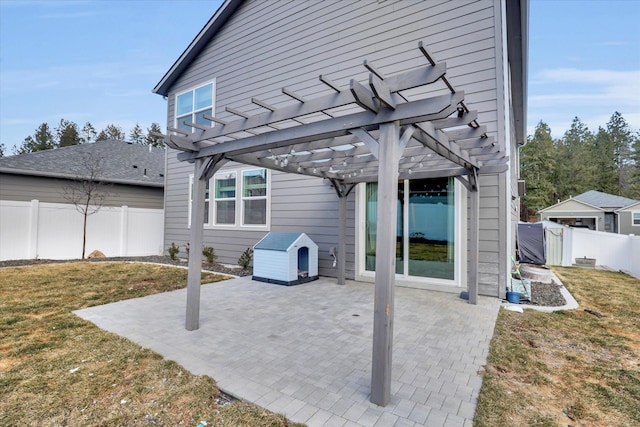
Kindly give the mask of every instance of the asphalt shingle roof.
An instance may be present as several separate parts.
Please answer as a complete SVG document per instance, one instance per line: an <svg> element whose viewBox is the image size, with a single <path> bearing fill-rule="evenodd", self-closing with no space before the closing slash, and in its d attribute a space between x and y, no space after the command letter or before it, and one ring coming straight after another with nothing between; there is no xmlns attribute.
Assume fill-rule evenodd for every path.
<svg viewBox="0 0 640 427"><path fill-rule="evenodd" d="M25 175L44 176L59 178L87 178L87 168L82 160L88 155L101 159L101 171L100 176L102 181L135 185L159 187L164 186L165 160L165 150L161 148L151 148L146 145L135 144L117 140L106 140L88 144L84 144L5 157L0 158L0 172Z"/></svg>
<svg viewBox="0 0 640 427"><path fill-rule="evenodd" d="M613 210L618 209L637 203L639 201L594 190L591 190L574 197L574 199L606 210Z"/></svg>

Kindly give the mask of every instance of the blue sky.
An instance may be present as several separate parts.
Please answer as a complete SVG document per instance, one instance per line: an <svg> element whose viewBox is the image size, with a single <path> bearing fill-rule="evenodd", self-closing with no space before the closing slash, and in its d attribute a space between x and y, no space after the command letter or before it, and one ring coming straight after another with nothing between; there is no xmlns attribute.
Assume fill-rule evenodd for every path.
<svg viewBox="0 0 640 427"><path fill-rule="evenodd" d="M152 89L216 10L222 1L202 0L116 0L108 1L74 0L0 0L0 140L7 148L8 154L44 121L54 128L61 118L75 121L80 127L89 120L98 131L111 123L121 126L126 133L138 122L145 129L154 121L166 127L166 103L161 97L152 93ZM528 134L532 134L535 124L542 120L550 125L554 137L561 137L576 115L595 132L598 126L604 126L614 112L618 110L635 130L640 129L640 0L530 0Z"/></svg>

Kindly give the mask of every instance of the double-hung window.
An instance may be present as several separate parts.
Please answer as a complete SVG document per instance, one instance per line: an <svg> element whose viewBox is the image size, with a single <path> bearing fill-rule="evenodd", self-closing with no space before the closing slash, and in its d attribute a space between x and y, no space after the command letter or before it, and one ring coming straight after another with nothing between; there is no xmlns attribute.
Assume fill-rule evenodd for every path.
<svg viewBox="0 0 640 427"><path fill-rule="evenodd" d="M633 212L632 215L632 223L635 227L636 226L640 225L640 212Z"/></svg>
<svg viewBox="0 0 640 427"><path fill-rule="evenodd" d="M191 90L181 93L176 96L176 107L175 111L176 123L177 128L190 133L195 129L185 124L185 122L189 122L211 127L212 122L204 117L206 115L213 116L214 106L214 97L215 83L211 82L197 87Z"/></svg>
<svg viewBox="0 0 640 427"><path fill-rule="evenodd" d="M214 195L215 203L215 225L235 225L236 221L236 178L237 174L234 170L233 172L225 172L214 177L215 185L215 191Z"/></svg>
<svg viewBox="0 0 640 427"><path fill-rule="evenodd" d="M239 169L237 170L223 170L214 175L212 179L206 183L204 225L210 227L233 228L241 228L268 227L269 215L269 176L266 169ZM191 187L189 201L189 221L191 216L191 206L193 190L193 176L191 176Z"/></svg>
<svg viewBox="0 0 640 427"><path fill-rule="evenodd" d="M246 170L242 171L242 193L243 225L254 226L267 225L267 173L266 169L257 169L255 170Z"/></svg>

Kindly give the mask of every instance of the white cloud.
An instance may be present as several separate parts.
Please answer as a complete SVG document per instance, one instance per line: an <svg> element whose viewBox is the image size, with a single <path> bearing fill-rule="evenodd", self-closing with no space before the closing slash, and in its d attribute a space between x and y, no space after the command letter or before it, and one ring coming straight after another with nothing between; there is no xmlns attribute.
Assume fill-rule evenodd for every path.
<svg viewBox="0 0 640 427"><path fill-rule="evenodd" d="M530 96L534 103L543 102L571 102L594 102L623 103L640 107L640 70L624 71L619 71L599 69L593 70L582 70L571 68L561 68L543 70L535 76L530 83L536 92L544 92L544 94ZM549 93L552 89L556 93Z"/></svg>
<svg viewBox="0 0 640 427"><path fill-rule="evenodd" d="M632 128L640 130L640 70L622 71L602 69L583 70L572 68L558 68L556 69L545 69L533 76L530 82L529 107L528 113L530 121L528 128L530 135L539 120L543 120L551 127L554 137L560 137L569 127L574 117L578 117L594 132L601 126L605 126L614 112L619 111Z"/></svg>
<svg viewBox="0 0 640 427"><path fill-rule="evenodd" d="M582 70L574 68L560 68L556 69L544 69L535 77L543 82L560 82L597 83L620 82L630 82L636 79L636 84L640 74L640 70L624 71L608 70L604 69Z"/></svg>

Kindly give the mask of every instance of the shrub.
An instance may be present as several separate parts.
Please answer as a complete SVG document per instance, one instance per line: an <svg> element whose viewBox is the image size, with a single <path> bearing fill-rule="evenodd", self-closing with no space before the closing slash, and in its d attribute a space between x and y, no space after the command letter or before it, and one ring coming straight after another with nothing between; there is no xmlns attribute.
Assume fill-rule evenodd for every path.
<svg viewBox="0 0 640 427"><path fill-rule="evenodd" d="M204 246L202 252L202 253L206 258L208 263L213 263L217 258L217 254L216 256L214 247Z"/></svg>
<svg viewBox="0 0 640 427"><path fill-rule="evenodd" d="M238 260L238 265L242 267L242 269L246 269L251 265L253 258L253 249L251 248L247 248L242 254Z"/></svg>
<svg viewBox="0 0 640 427"><path fill-rule="evenodd" d="M180 250L178 246L177 247L173 241L170 246L169 246L167 250L171 259L174 260L176 259L176 255L178 254Z"/></svg>

